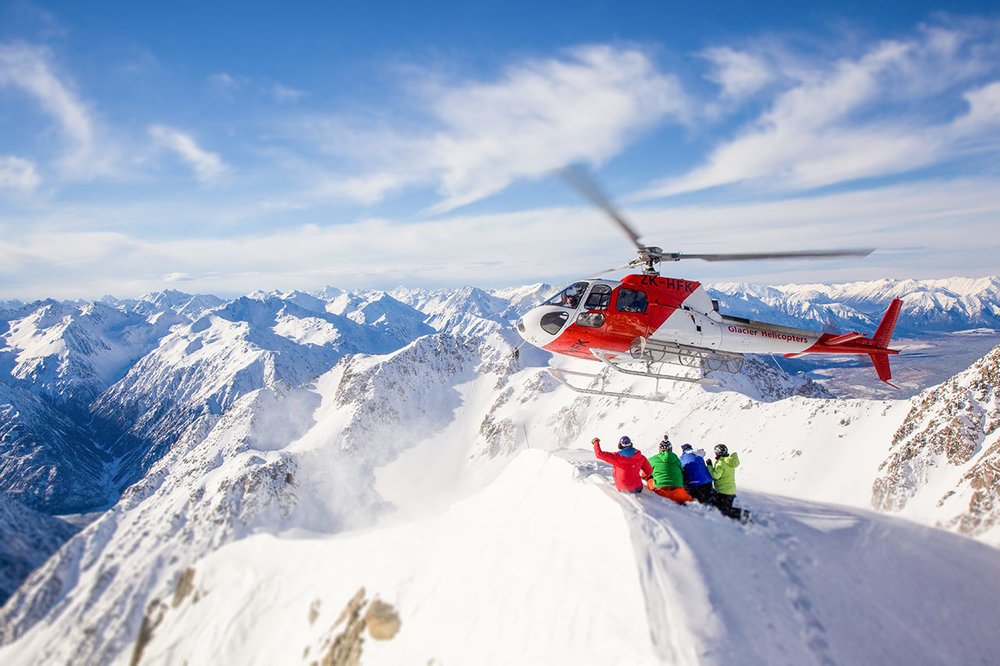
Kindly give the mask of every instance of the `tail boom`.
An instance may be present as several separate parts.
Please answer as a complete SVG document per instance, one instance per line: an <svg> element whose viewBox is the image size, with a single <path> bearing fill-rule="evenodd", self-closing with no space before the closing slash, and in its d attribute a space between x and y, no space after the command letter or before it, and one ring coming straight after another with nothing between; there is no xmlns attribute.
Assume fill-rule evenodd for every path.
<svg viewBox="0 0 1000 666"><path fill-rule="evenodd" d="M824 333L815 344L802 352L794 354L786 354L785 357L795 357L807 354L819 353L834 354L860 354L868 355L880 379L890 385L896 387L890 381L892 377L889 356L899 353L899 350L888 348L902 305L902 300L896 297L890 304L873 336L869 339L857 332L836 335Z"/></svg>

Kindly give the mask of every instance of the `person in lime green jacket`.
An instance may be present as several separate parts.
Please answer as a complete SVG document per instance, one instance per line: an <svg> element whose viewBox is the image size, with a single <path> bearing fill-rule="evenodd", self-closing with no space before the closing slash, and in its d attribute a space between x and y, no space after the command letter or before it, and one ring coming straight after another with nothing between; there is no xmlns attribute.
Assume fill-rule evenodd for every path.
<svg viewBox="0 0 1000 666"><path fill-rule="evenodd" d="M735 469L740 463L737 452L729 453L727 445L717 444L714 450L716 458L714 464L711 459L707 460L709 472L713 479L716 493L715 500L715 505L723 514L735 519L742 519L744 513L741 509L732 507L736 494Z"/></svg>

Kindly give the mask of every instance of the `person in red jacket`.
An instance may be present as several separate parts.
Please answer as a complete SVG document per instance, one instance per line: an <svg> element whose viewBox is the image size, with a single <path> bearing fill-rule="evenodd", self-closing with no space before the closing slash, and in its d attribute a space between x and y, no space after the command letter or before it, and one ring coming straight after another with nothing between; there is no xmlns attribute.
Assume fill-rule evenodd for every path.
<svg viewBox="0 0 1000 666"><path fill-rule="evenodd" d="M609 463L613 466L613 476L616 489L621 492L640 493L643 487L643 479L652 475L652 468L648 460L641 452L634 448L628 436L622 436L619 442L619 449L618 453L605 452L600 447L600 439L595 437L592 441L595 455L599 460Z"/></svg>

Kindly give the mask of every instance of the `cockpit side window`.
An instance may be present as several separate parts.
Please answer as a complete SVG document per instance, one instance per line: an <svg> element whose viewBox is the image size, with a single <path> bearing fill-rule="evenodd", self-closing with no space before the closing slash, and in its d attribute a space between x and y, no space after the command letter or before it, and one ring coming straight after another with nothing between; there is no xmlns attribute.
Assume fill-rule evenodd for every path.
<svg viewBox="0 0 1000 666"><path fill-rule="evenodd" d="M603 284L596 284L593 287L585 303L585 308L589 310L606 310L610 302L612 290L610 286Z"/></svg>
<svg viewBox="0 0 1000 666"><path fill-rule="evenodd" d="M625 312L642 313L646 311L648 306L648 299L646 293L641 291L623 288L619 290L616 307L618 311Z"/></svg>
<svg viewBox="0 0 1000 666"><path fill-rule="evenodd" d="M556 305L571 309L575 309L579 306L581 299L589 286L589 282L578 282L571 285L544 303L546 305Z"/></svg>

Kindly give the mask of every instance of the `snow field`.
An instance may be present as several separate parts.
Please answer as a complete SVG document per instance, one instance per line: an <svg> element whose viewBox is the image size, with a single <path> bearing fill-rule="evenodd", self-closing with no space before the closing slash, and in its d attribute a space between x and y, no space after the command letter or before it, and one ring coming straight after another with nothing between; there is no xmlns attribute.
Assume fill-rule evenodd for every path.
<svg viewBox="0 0 1000 666"><path fill-rule="evenodd" d="M224 547L198 563L195 581L201 599L172 611L144 654L143 663L229 663L272 664L299 663L307 646L313 659L328 629L359 586L398 607L403 621L400 634L390 642L365 641L364 663L507 664L557 663L658 664L644 618L645 604L628 529L620 508L598 486L577 483L575 467L540 451L519 454L490 485L474 496L456 503L440 515L405 524L320 539L286 539L260 534ZM320 611L315 623L308 622L309 608L318 598Z"/></svg>
<svg viewBox="0 0 1000 666"><path fill-rule="evenodd" d="M996 600L1000 594L1000 560L993 549L955 535L870 513L751 493L740 498L755 509L758 523L743 527L703 506L679 507L650 494L626 496L612 490L608 467L574 452L524 451L516 455L493 482L435 516L324 538L299 539L261 534L225 546L196 564L195 586L199 599L170 610L144 654L143 664L210 663L289 664L316 659L345 603L361 587L397 607L403 627L394 640L364 642L364 663L505 664L739 664L988 663L998 649ZM310 608L319 608L315 621L309 622Z"/></svg>

